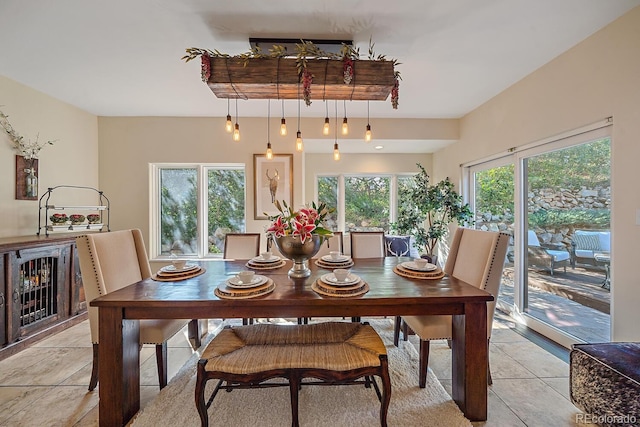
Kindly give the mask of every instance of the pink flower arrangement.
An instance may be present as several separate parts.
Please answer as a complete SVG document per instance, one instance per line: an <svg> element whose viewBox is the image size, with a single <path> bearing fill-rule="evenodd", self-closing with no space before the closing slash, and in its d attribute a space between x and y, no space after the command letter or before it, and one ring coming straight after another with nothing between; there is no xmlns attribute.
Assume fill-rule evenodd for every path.
<svg viewBox="0 0 640 427"><path fill-rule="evenodd" d="M275 201L275 205L280 212L279 214L269 217L273 222L267 230L267 235L276 238L288 235L296 236L300 236L302 244L313 235L320 235L330 237L333 233L324 227L323 221L327 214L332 211L322 202L318 207L314 202L311 207L307 206L295 212L286 202Z"/></svg>

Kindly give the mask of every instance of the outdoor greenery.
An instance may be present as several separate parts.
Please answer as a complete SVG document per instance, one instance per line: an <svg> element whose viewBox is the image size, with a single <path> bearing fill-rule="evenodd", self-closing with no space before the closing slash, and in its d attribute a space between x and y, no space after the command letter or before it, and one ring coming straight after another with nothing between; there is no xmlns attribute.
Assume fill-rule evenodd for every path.
<svg viewBox="0 0 640 427"><path fill-rule="evenodd" d="M539 210L529 214L529 225L533 227L549 229L553 228L568 227L591 229L608 229L610 225L610 209L581 209L562 210L560 209Z"/></svg>
<svg viewBox="0 0 640 427"><path fill-rule="evenodd" d="M608 187L610 178L610 140L606 138L600 140L540 155L527 160L528 191L546 189L565 189L574 191L584 188ZM479 214L488 213L506 218L512 217L514 210L514 164L483 170L476 174L476 210ZM529 214L529 225L542 228L555 228L571 226L578 228L609 228L610 220L610 209L589 209L577 206L573 209L541 209Z"/></svg>
<svg viewBox="0 0 640 427"><path fill-rule="evenodd" d="M424 251L430 256L434 255L437 247L438 241L447 234L449 224L453 223L464 224L472 222L473 215L468 204L463 204L462 197L455 191L453 183L447 178L434 185L430 184L429 175L421 164L416 164L421 171L416 175L414 185L408 185L406 197L403 198L398 208L398 221L392 224L392 229L401 234L413 235L415 239L415 245L419 250Z"/></svg>
<svg viewBox="0 0 640 427"><path fill-rule="evenodd" d="M187 249L197 239L197 173L196 169L162 169L161 174L161 231L162 247L195 253L195 248ZM223 249L223 239L216 244L216 239L211 238L219 228L227 232L244 232L245 198L244 180L244 170L226 169L209 169L207 173L208 181L207 216L208 221L209 253L221 253Z"/></svg>
<svg viewBox="0 0 640 427"><path fill-rule="evenodd" d="M345 211L345 221L347 225L347 231L358 230L388 230L389 226L390 177L362 176L352 176L350 177L345 177L345 198L346 202Z"/></svg>

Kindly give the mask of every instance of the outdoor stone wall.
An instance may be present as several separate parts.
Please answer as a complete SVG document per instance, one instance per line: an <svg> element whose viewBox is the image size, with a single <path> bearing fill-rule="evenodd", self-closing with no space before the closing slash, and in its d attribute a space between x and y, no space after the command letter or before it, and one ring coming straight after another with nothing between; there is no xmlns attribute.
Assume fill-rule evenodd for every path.
<svg viewBox="0 0 640 427"><path fill-rule="evenodd" d="M598 187L590 189L583 187L582 189L573 191L564 189L558 191L550 189L542 189L528 192L528 212L532 213L542 209L573 209L579 207L589 209L611 208L611 187ZM505 232L513 235L513 215L494 216L489 213L479 213L476 217L476 228L484 230ZM536 229L535 231L542 244L553 243L563 243L568 249L571 244L571 237L576 230L572 227L564 227L560 229Z"/></svg>

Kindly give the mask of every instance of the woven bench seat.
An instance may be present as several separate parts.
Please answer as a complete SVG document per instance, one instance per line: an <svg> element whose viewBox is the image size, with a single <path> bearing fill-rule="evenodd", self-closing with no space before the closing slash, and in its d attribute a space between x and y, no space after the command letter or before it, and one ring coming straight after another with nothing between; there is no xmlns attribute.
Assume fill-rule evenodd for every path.
<svg viewBox="0 0 640 427"><path fill-rule="evenodd" d="M314 378L330 384L350 384L361 378L365 378L365 386L371 384L370 377L376 374L382 381L380 418L382 426L386 426L386 419L391 390L386 351L384 344L374 329L368 324L337 322L328 322L306 325L287 325L257 324L223 329L206 348L198 364L196 390L196 404L203 427L208 425L207 410L223 381L240 386L256 386L272 378L285 378L290 389L293 426L298 426L298 391L304 378ZM206 382L210 379L217 379L221 381L206 405L204 393ZM373 382L377 392L377 385Z"/></svg>

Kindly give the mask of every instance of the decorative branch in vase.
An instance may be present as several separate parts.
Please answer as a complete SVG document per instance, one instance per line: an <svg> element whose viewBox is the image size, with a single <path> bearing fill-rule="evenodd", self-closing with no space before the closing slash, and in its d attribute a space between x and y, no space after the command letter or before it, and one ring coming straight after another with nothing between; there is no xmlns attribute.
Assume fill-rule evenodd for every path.
<svg viewBox="0 0 640 427"><path fill-rule="evenodd" d="M39 142L39 133L34 141L25 138L17 133L13 128L8 119L9 116L0 110L0 125L6 132L9 137L18 156L23 156L26 168L22 171L27 175L23 177L24 181L24 196L28 199L36 199L38 195L38 181L36 163L39 153L45 145L53 145L54 141L50 140L43 142ZM18 187L18 182L15 183Z"/></svg>

